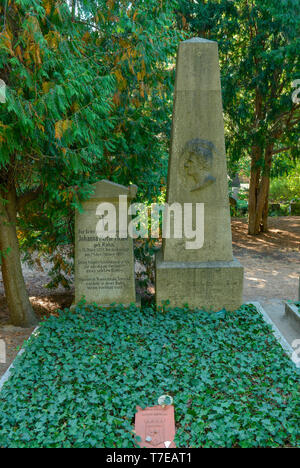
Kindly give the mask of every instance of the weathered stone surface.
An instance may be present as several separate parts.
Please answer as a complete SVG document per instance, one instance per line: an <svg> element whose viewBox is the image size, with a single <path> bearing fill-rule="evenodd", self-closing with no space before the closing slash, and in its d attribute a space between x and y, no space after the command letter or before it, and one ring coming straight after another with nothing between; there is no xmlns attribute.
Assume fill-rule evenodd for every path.
<svg viewBox="0 0 300 468"><path fill-rule="evenodd" d="M177 448L174 442L175 432L174 406L164 406L166 407L158 406L148 407L144 409L137 406L137 412L135 416L135 434L142 439L137 444L142 448Z"/></svg>
<svg viewBox="0 0 300 468"><path fill-rule="evenodd" d="M0 339L0 364L5 364L6 362L6 344L4 340L2 339Z"/></svg>
<svg viewBox="0 0 300 468"><path fill-rule="evenodd" d="M235 260L228 262L223 261L217 262L166 262L162 260L162 253L160 252L156 258L156 285L159 285L157 301L158 305L162 305L162 301L170 300L170 304L174 307L181 307L187 304L192 308L204 308L208 311L217 311L224 308L228 310L236 310L242 303L242 294L243 268L239 262Z"/></svg>
<svg viewBox="0 0 300 468"><path fill-rule="evenodd" d="M119 217L119 195L127 195L129 201L136 196L137 186L126 187L104 180L94 184L94 192L88 201L83 203L83 213L76 212L75 227L75 303L78 303L84 296L87 303L96 303L100 305L108 305L114 302L116 303L129 304L136 301L134 269L133 242L130 237L120 238L117 224L117 237L100 239L96 236L96 227L100 217L96 215L97 206L103 202L110 202L116 207L117 221Z"/></svg>
<svg viewBox="0 0 300 468"><path fill-rule="evenodd" d="M0 103L5 103L6 101L6 84L1 78L0 80Z"/></svg>
<svg viewBox="0 0 300 468"><path fill-rule="evenodd" d="M159 306L162 300L169 299L171 304L182 305L186 303L199 307L209 308L216 307L236 308L241 304L242 298L243 272L242 267L233 258L226 161L218 49L217 42L196 38L181 43L178 51L174 99L173 120L169 167L167 201L169 205L176 203L204 203L205 208L204 219L204 243L201 249L185 249L186 238L164 239L161 256L157 258L156 285L156 301ZM227 288L231 278L233 287Z"/></svg>
<svg viewBox="0 0 300 468"><path fill-rule="evenodd" d="M240 188L241 186L238 174L237 173L232 181L232 187L235 188Z"/></svg>
<svg viewBox="0 0 300 468"><path fill-rule="evenodd" d="M205 229L204 236L205 240L203 248L196 250L185 250L180 239L168 239L164 244L164 260L169 261L229 261L233 259L232 250L228 191L221 90L217 43L200 39L193 39L181 43L178 52L173 117L171 149L169 164L168 189L167 200L170 205L174 202L185 203L205 203ZM201 188L205 179L207 179L207 186ZM191 150L194 145L196 151L191 156Z"/></svg>
<svg viewBox="0 0 300 468"><path fill-rule="evenodd" d="M286 302L285 305L285 315L294 329L300 332L300 314L298 306L295 304Z"/></svg>

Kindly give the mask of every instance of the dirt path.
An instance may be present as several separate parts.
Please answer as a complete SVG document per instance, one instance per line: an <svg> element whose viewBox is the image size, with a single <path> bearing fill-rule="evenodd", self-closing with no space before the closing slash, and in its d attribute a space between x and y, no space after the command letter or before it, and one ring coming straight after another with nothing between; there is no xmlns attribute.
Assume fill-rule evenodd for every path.
<svg viewBox="0 0 300 468"><path fill-rule="evenodd" d="M281 217L277 218L270 218L270 232L259 236L248 236L246 219L233 219L232 224L234 255L239 259L245 269L244 294L244 301L256 300L264 304L270 304L275 300L280 305L283 300L293 300L297 299L300 270L300 217ZM65 291L61 288L55 291L50 291L44 287L48 280L49 266L44 265L44 272L33 270L24 264L23 270L31 301L36 312L40 317L52 313L58 308L62 309L69 306L72 302L72 291ZM2 278L0 273L0 338L5 340L7 347L7 364L0 364L0 376L4 373L16 355L19 348L31 333L33 329L21 329L7 325L8 321L8 313L4 295Z"/></svg>
<svg viewBox="0 0 300 468"><path fill-rule="evenodd" d="M244 294L244 302L256 299L261 302L269 300L274 298L284 300L293 300L297 299L300 270L300 217L279 217L277 218L269 218L269 232L258 236L249 236L247 233L247 225L246 220L237 219L232 221L233 247L235 256L239 259L245 269Z"/></svg>

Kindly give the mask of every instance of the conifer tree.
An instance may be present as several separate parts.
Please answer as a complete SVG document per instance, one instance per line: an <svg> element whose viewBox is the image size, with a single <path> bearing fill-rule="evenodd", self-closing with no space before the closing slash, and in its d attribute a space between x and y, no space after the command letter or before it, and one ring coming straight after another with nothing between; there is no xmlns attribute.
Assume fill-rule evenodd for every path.
<svg viewBox="0 0 300 468"><path fill-rule="evenodd" d="M32 326L36 321L27 293L21 267L20 248L53 252L59 244L72 242L72 217L75 207L80 207L80 200L89 194L88 184L100 178L109 178L120 183L139 182L144 194L150 186L150 193L158 185L166 160L165 142L168 129L169 100L165 99L173 84L167 63L176 43L168 13L173 5L165 7L164 2L151 1L109 1L2 0L0 6L0 77L7 85L6 102L0 105L0 260L6 296L12 323L21 326ZM58 281L67 281L61 273L62 257L56 252L55 265Z"/></svg>

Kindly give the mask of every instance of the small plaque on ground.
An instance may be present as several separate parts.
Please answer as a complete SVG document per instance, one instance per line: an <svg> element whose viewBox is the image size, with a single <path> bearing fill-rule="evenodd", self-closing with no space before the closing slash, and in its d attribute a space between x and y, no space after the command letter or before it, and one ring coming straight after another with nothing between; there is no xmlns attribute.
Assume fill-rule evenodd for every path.
<svg viewBox="0 0 300 468"><path fill-rule="evenodd" d="M176 448L174 441L175 433L175 429L174 406L168 405L170 406L154 406L143 409L137 406L137 412L135 416L135 433L138 438L137 442L140 448Z"/></svg>

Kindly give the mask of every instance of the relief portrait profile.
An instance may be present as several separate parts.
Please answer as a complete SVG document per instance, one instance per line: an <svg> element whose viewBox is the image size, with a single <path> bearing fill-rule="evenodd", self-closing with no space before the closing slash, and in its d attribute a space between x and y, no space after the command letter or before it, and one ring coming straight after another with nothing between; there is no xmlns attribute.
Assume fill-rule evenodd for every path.
<svg viewBox="0 0 300 468"><path fill-rule="evenodd" d="M190 190L191 192L204 189L214 183L216 179L211 173L212 167L214 146L212 142L197 138L187 142L182 152L183 167L184 173L193 183Z"/></svg>

